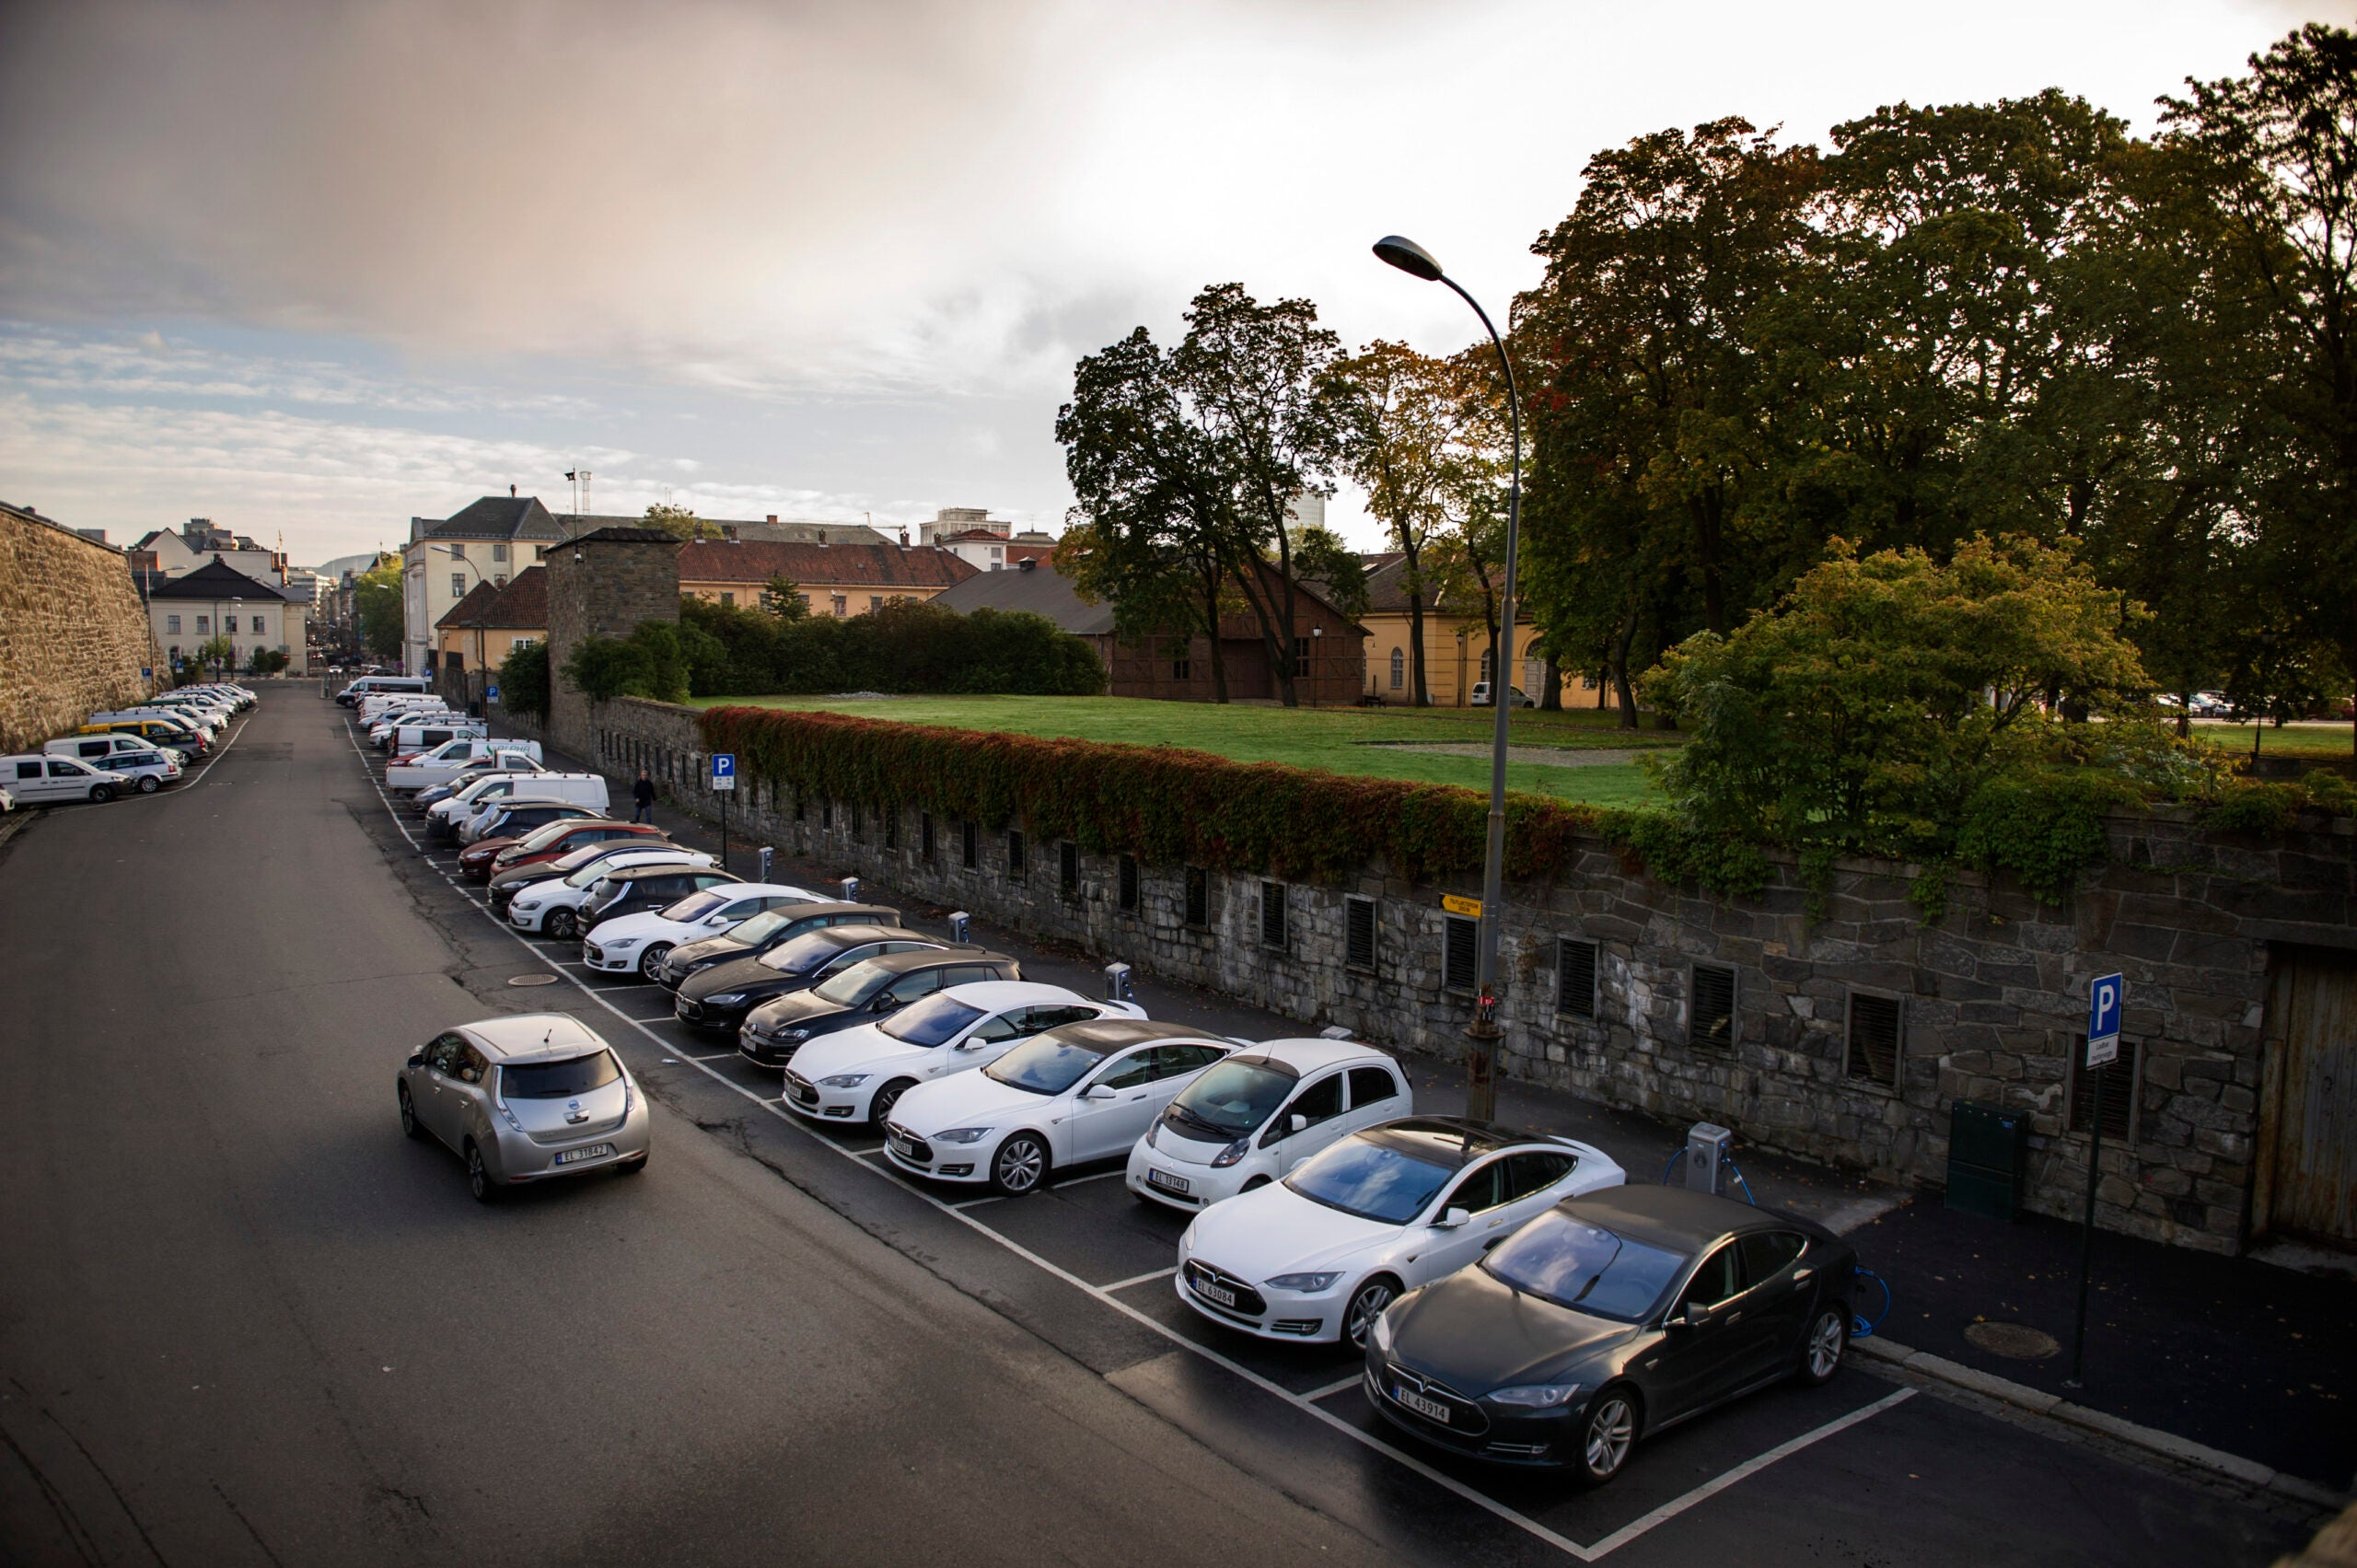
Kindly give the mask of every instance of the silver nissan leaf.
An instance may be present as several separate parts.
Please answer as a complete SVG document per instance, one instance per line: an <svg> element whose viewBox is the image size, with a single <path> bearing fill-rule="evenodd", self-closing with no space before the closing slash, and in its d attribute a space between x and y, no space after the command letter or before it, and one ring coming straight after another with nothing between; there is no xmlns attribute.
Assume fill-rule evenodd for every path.
<svg viewBox="0 0 2357 1568"><path fill-rule="evenodd" d="M488 1203L511 1186L609 1168L631 1175L644 1168L649 1155L650 1121L646 1098L607 1041L575 1017L554 1013L494 1018L459 1026L431 1040L404 1063L396 1080L401 1130L412 1139L436 1138L461 1156L473 1197Z"/></svg>

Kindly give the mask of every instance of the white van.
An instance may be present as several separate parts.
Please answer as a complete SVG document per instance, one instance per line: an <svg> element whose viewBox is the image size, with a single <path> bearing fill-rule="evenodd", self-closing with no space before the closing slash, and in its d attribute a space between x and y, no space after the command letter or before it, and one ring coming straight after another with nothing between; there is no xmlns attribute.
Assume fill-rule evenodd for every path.
<svg viewBox="0 0 2357 1568"><path fill-rule="evenodd" d="M473 842L482 836L481 830L510 804L512 799L526 798L540 802L557 801L584 807L602 814L608 811L610 801L606 780L595 773L540 772L516 775L512 790L490 792L456 807L447 816L455 835L463 842Z"/></svg>
<svg viewBox="0 0 2357 1568"><path fill-rule="evenodd" d="M542 761L541 749L538 742L509 740L488 741L480 738L454 739L428 755L409 763L393 765L387 770L384 782L386 789L414 792L436 786L468 771L510 754L521 755L536 762Z"/></svg>
<svg viewBox="0 0 2357 1568"><path fill-rule="evenodd" d="M45 743L45 755L74 757L99 770L122 773L129 778L141 794L153 794L165 785L178 782L183 774L182 765L175 755L129 736L64 738ZM102 750L93 748L126 741L131 742L127 749L113 746Z"/></svg>
<svg viewBox="0 0 2357 1568"><path fill-rule="evenodd" d="M359 725L370 731L373 738L380 734L386 725L401 723L405 718L453 712L447 701L437 696L372 700L363 705L359 714Z"/></svg>
<svg viewBox="0 0 2357 1568"><path fill-rule="evenodd" d="M354 706L363 698L370 694L390 692L424 692L431 689L432 682L423 676L363 676L354 680L337 694L336 701L343 705Z"/></svg>
<svg viewBox="0 0 2357 1568"><path fill-rule="evenodd" d="M382 749L396 757L412 756L434 749L456 739L481 739L488 735L487 722L465 717L460 714L429 715L401 723L389 730Z"/></svg>
<svg viewBox="0 0 2357 1568"><path fill-rule="evenodd" d="M130 755L158 750L158 744L138 734L112 732L99 735L78 735L49 740L42 748L44 754L77 757L101 769L110 765L107 759L116 755Z"/></svg>
<svg viewBox="0 0 2357 1568"><path fill-rule="evenodd" d="M425 807L428 831L451 832L486 802L508 796L528 788L530 782L547 772L518 752L510 752L503 760L511 765L496 772L485 772L468 781L451 795Z"/></svg>
<svg viewBox="0 0 2357 1568"><path fill-rule="evenodd" d="M0 758L0 782L6 784L18 806L81 801L106 802L135 786L123 772L98 769L77 758L36 754L19 754Z"/></svg>

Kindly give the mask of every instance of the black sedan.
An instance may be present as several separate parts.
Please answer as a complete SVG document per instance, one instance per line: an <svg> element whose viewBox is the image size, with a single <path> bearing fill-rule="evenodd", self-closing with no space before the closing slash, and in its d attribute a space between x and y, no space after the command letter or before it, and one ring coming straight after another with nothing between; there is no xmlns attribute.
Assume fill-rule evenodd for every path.
<svg viewBox="0 0 2357 1568"><path fill-rule="evenodd" d="M853 923L804 933L756 958L738 958L712 966L679 985L674 1016L691 1026L734 1032L753 1010L782 996L803 991L859 962L886 954L940 947L943 944L891 924Z"/></svg>
<svg viewBox="0 0 2357 1568"><path fill-rule="evenodd" d="M947 987L991 981L1023 979L1019 963L1010 957L969 946L905 952L865 959L836 972L811 988L777 998L751 1013L739 1035L739 1053L759 1065L784 1067L808 1040L880 1018L918 999Z"/></svg>
<svg viewBox="0 0 2357 1568"><path fill-rule="evenodd" d="M1568 1468L1578 1482L1599 1486L1620 1474L1636 1440L1787 1376L1821 1384L1837 1372L1846 1347L1856 1258L1848 1243L1809 1220L1675 1187L1617 1187L1565 1201L1534 1219L1475 1264L1400 1297L1369 1333L1364 1388L1381 1416L1423 1441L1491 1462Z"/></svg>
<svg viewBox="0 0 2357 1568"><path fill-rule="evenodd" d="M899 912L888 906L837 902L801 903L765 912L720 935L674 947L656 967L655 980L667 990L678 992L685 981L707 969L735 960L757 958L809 931L853 923L895 927L900 924Z"/></svg>

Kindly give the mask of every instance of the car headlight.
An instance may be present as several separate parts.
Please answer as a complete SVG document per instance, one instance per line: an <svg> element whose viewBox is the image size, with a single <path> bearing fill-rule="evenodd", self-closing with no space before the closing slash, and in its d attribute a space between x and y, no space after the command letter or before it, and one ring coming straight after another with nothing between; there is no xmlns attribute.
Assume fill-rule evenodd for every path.
<svg viewBox="0 0 2357 1568"><path fill-rule="evenodd" d="M1370 1330L1369 1341L1372 1347L1377 1353L1387 1359L1393 1354L1394 1338L1388 1320L1388 1312L1378 1315Z"/></svg>
<svg viewBox="0 0 2357 1568"><path fill-rule="evenodd" d="M810 1031L805 1028L781 1031L776 1038L784 1040L797 1042L807 1040L809 1037Z"/></svg>
<svg viewBox="0 0 2357 1568"><path fill-rule="evenodd" d="M714 994L703 999L707 1004L721 1006L732 1006L746 1001L746 993L735 992Z"/></svg>
<svg viewBox="0 0 2357 1568"><path fill-rule="evenodd" d="M1339 1272L1317 1272L1290 1273L1271 1277L1264 1283L1276 1288L1306 1294L1314 1294L1329 1288L1340 1276Z"/></svg>
<svg viewBox="0 0 2357 1568"><path fill-rule="evenodd" d="M1543 1409L1562 1406L1580 1393L1584 1385L1574 1382L1567 1383L1515 1386L1497 1389L1485 1396L1492 1402L1526 1408Z"/></svg>
<svg viewBox="0 0 2357 1568"><path fill-rule="evenodd" d="M1157 1146L1157 1135L1161 1121L1159 1118L1150 1123L1144 1141L1147 1147L1154 1148Z"/></svg>
<svg viewBox="0 0 2357 1568"><path fill-rule="evenodd" d="M841 1089L853 1088L865 1082L871 1074L862 1073L831 1075L819 1080L820 1086Z"/></svg>
<svg viewBox="0 0 2357 1568"><path fill-rule="evenodd" d="M934 1141L958 1144L969 1144L978 1142L993 1131L988 1127L968 1127L948 1130L934 1135Z"/></svg>
<svg viewBox="0 0 2357 1568"><path fill-rule="evenodd" d="M626 950L640 944L645 938L638 936L609 936L601 945L610 950Z"/></svg>
<svg viewBox="0 0 2357 1568"><path fill-rule="evenodd" d="M1210 1162L1213 1167L1227 1167L1236 1165L1249 1153L1250 1141L1248 1136L1235 1141L1221 1150Z"/></svg>

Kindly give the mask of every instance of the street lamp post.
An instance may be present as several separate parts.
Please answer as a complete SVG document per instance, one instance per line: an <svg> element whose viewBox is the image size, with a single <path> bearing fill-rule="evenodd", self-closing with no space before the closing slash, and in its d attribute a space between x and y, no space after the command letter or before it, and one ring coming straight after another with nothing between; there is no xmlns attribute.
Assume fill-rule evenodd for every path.
<svg viewBox="0 0 2357 1568"><path fill-rule="evenodd" d="M1492 699L1493 727L1490 796L1481 907L1477 923L1476 1016L1466 1031L1469 1040L1467 1115L1477 1120L1492 1120L1495 1111L1494 1053L1500 1034L1496 1019L1498 1005L1498 919L1502 911L1505 773L1509 741L1510 686L1502 680L1504 658L1492 658ZM1500 621L1509 645L1515 619L1519 517L1520 439L1519 402L1511 361L1490 318L1470 294L1448 276L1432 253L1403 237L1387 236L1372 248L1383 261L1423 281L1443 283L1472 308L1490 336L1503 369L1508 392L1511 432L1511 489Z"/></svg>

